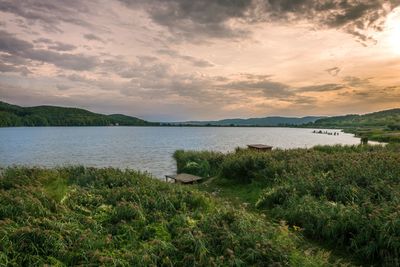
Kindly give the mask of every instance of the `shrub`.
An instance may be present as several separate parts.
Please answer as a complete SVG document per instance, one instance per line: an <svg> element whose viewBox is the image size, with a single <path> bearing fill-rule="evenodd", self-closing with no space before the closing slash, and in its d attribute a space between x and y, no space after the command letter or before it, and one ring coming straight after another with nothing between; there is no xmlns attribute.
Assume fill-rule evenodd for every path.
<svg viewBox="0 0 400 267"><path fill-rule="evenodd" d="M187 173L200 176L202 177L206 177L210 176L210 166L207 160L199 160L199 163L190 161L182 168L181 172L183 173Z"/></svg>
<svg viewBox="0 0 400 267"><path fill-rule="evenodd" d="M261 177L266 180L272 180L278 175L282 173L284 169L284 163L281 161L275 159L270 153L257 152L246 150L248 151L241 151L234 153L228 154L224 160L221 165L221 176L226 177L224 178L235 180L239 182L249 183L254 179Z"/></svg>
<svg viewBox="0 0 400 267"><path fill-rule="evenodd" d="M266 189L260 196L256 206L260 208L267 208L274 217L287 220L291 224L300 226L309 237L329 243L335 246L343 246L368 263L376 262L388 266L399 265L400 235L397 215L400 196L400 154L391 151L396 147L368 147L363 148L357 147L318 147L308 151L304 150L304 155L287 161L288 171L283 173L272 187ZM292 171L297 169L294 165L301 166L302 171Z"/></svg>
<svg viewBox="0 0 400 267"><path fill-rule="evenodd" d="M290 233L276 225L268 223L260 217L242 210L238 210L201 192L178 185L167 184L135 171L128 170L124 171L110 168L99 169L79 167L67 167L69 168L32 170L28 168L8 169L7 179L11 182L12 176L25 178L23 182L19 181L0 190L0 265L21 266L73 266L77 265L122 266L223 266L240 265L244 266L265 265L290 266L295 262L315 261L313 256L297 256L302 254L293 240ZM48 184L52 177L60 184L67 185L61 201L49 194Z"/></svg>
<svg viewBox="0 0 400 267"><path fill-rule="evenodd" d="M173 156L177 163L177 172L180 173L184 172L205 177L213 176L217 175L219 170L219 166L223 160L224 156L223 154L218 152L204 151L199 152L195 151L189 151L177 150Z"/></svg>
<svg viewBox="0 0 400 267"><path fill-rule="evenodd" d="M389 144L384 146L318 146L308 149L274 150L267 153L262 153L245 149L238 149L234 152L225 155L219 167L220 178L246 183L250 183L255 180L264 182L242 186L238 195L243 191L245 186L254 193L260 191L260 187L255 190L254 185L265 187L255 204L260 209L268 209L268 214L279 220L285 220L291 225L300 226L305 234L309 237L325 243L343 248L359 258L368 265L374 264L388 266L400 266L400 218L399 214L400 198L400 144Z"/></svg>

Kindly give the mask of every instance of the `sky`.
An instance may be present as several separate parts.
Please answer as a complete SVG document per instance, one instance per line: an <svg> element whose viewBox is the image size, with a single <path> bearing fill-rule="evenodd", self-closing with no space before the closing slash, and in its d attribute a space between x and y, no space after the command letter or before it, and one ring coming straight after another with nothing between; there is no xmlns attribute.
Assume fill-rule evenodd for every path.
<svg viewBox="0 0 400 267"><path fill-rule="evenodd" d="M400 107L400 6L400 0L385 1L379 0L121 0L0 0L0 100L23 106L52 105L79 107L106 114L121 113L153 121L209 120L242 117L332 115L369 112Z"/></svg>

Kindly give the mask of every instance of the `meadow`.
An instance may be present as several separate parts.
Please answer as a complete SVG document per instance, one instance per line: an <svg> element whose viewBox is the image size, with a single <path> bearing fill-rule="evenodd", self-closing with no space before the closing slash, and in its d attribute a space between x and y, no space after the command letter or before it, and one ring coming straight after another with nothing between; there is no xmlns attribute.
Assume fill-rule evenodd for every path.
<svg viewBox="0 0 400 267"><path fill-rule="evenodd" d="M162 182L143 172L110 168L97 169L78 166L47 169L42 168L12 167L0 170L0 266L68 266L72 265L109 266L362 266L399 266L400 240L400 145L391 144L386 146L319 146L309 149L274 150L270 152L257 152L242 148L227 154L208 151L176 151L174 156L177 161L178 172L187 172L208 178L205 182L191 187Z"/></svg>
<svg viewBox="0 0 400 267"><path fill-rule="evenodd" d="M198 186L201 190L212 192L234 203L248 203L249 209L265 214L274 221L284 221L292 228L296 229L308 240L344 253L345 258L357 258L362 264L381 266L400 266L400 145L390 144L386 146L318 146L310 149L274 150L270 152L257 152L239 148L234 152L226 154L212 152L176 151L175 157L179 171L213 177L210 181Z"/></svg>
<svg viewBox="0 0 400 267"><path fill-rule="evenodd" d="M294 232L284 222L272 223L261 214L251 212L242 207L236 207L205 192L201 192L193 188L158 181L147 174L131 170L122 170L110 168L96 169L77 166L50 169L15 167L6 168L0 171L0 266L69 266L73 265L96 266L345 266L349 266L348 262L332 257L328 251L311 247L303 247L301 237Z"/></svg>

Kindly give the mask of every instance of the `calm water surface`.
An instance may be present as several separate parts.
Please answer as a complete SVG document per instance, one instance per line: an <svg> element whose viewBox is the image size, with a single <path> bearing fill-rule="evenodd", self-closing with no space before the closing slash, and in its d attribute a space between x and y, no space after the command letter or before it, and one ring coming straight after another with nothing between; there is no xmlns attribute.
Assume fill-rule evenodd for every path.
<svg viewBox="0 0 400 267"><path fill-rule="evenodd" d="M178 149L203 150L212 150L225 152L234 150L238 146L243 147L252 143L261 143L280 148L299 148L310 147L320 144L357 144L361 141L352 135L342 133L338 136L312 133L313 129L284 128L262 128L178 127L42 127L28 128L22 127L20 128L0 128L0 166L19 165L50 167L77 164L100 167L110 166L124 168L132 168L147 171L160 178L166 174L170 174L176 171L175 163L172 157L173 152Z"/></svg>

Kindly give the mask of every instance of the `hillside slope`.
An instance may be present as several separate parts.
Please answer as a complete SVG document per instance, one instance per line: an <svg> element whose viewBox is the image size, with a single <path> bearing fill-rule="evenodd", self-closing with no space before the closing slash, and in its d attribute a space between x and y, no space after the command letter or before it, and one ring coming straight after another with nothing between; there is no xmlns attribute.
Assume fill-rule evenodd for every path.
<svg viewBox="0 0 400 267"><path fill-rule="evenodd" d="M227 126L233 125L236 126L279 126L298 125L315 122L317 120L322 118L320 117L312 116L304 117L298 118L300 117L292 117L270 116L272 117L254 118L242 119L238 118L234 119L226 119L214 121L192 121L186 122L186 124L197 125L206 125Z"/></svg>
<svg viewBox="0 0 400 267"><path fill-rule="evenodd" d="M15 105L13 105L0 101L0 127L23 126L100 126L117 125L134 126L155 125L155 123L151 123L138 118L122 115L105 115L91 112L83 109L51 106L22 107Z"/></svg>
<svg viewBox="0 0 400 267"><path fill-rule="evenodd" d="M361 115L354 115L356 114L341 116L331 117L320 119L312 123L304 125L308 127L331 128L340 128L345 130L346 132L353 133L357 136L361 137L365 137L371 140L383 142L400 142L400 108L392 109Z"/></svg>
<svg viewBox="0 0 400 267"><path fill-rule="evenodd" d="M378 126L392 128L396 128L400 131L400 108L396 109L392 109L360 115L353 114L351 115L339 116L324 118L315 121L313 125L330 126L336 126L343 127L341 126L352 127L374 127Z"/></svg>

